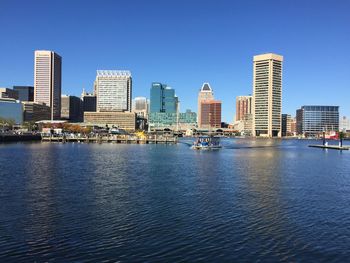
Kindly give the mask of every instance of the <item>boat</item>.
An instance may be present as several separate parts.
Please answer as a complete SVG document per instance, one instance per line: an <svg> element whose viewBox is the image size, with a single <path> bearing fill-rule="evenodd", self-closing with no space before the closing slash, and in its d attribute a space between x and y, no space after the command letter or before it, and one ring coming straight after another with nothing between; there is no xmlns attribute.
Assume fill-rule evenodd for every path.
<svg viewBox="0 0 350 263"><path fill-rule="evenodd" d="M220 144L220 137L214 136L201 136L197 138L197 140L193 143L192 148L192 149L201 150L216 150L222 148L222 147Z"/></svg>

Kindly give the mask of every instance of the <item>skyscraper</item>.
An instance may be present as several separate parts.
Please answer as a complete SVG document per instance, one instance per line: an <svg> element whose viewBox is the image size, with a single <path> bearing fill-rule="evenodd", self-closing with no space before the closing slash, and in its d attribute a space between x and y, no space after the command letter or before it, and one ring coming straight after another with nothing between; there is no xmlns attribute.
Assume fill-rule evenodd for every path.
<svg viewBox="0 0 350 263"><path fill-rule="evenodd" d="M153 82L152 85L150 93L150 112L157 112L176 113L177 111L178 103L178 99L176 95L175 94L175 90L165 84L164 84L157 82Z"/></svg>
<svg viewBox="0 0 350 263"><path fill-rule="evenodd" d="M35 53L34 76L34 101L38 103L44 103L51 108L51 120L60 119L61 107L61 57L56 53L52 51L38 50Z"/></svg>
<svg viewBox="0 0 350 263"><path fill-rule="evenodd" d="M214 100L214 94L211 88L209 83L203 83L198 95L198 116L197 114L198 122L198 127L201 127L202 125L201 119L202 121L201 112L202 112L201 108L202 104L201 103L206 101L213 100Z"/></svg>
<svg viewBox="0 0 350 263"><path fill-rule="evenodd" d="M202 129L203 128L220 128L221 126L221 101L213 100L206 100L201 102L201 118L200 120Z"/></svg>
<svg viewBox="0 0 350 263"><path fill-rule="evenodd" d="M131 104L132 84L131 71L109 70L97 70L97 74L95 84L97 99L97 112L131 112Z"/></svg>
<svg viewBox="0 0 350 263"><path fill-rule="evenodd" d="M254 56L253 67L254 67L253 74L253 136L276 137L281 137L281 120L282 98L282 68L283 56L278 55L271 53Z"/></svg>
<svg viewBox="0 0 350 263"><path fill-rule="evenodd" d="M149 127L152 129L162 128L166 127L169 128L173 128L178 122L178 113L179 103L178 98L175 94L175 90L171 88L164 84L158 82L154 82L151 87L150 94L150 104L149 123Z"/></svg>
<svg viewBox="0 0 350 263"><path fill-rule="evenodd" d="M244 118L246 114L251 114L252 110L252 96L237 96L236 99L236 117L235 121L242 121Z"/></svg>

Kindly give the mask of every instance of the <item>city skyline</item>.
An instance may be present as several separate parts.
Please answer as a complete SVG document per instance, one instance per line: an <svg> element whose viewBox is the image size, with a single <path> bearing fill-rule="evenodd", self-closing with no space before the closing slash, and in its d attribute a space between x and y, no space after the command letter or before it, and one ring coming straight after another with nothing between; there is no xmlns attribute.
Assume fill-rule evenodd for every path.
<svg viewBox="0 0 350 263"><path fill-rule="evenodd" d="M194 1L186 2L186 9L181 9L182 2L172 3L131 1L131 3L110 2L106 5L96 6L86 2L79 15L75 12L80 5L79 1L70 4L71 8L66 8L68 2L63 1L59 6L52 7L40 5L41 1L28 2L22 1L3 1L1 21L4 26L1 30L7 41L1 42L0 57L0 86L33 85L33 51L42 49L55 51L62 56L62 93L78 96L83 88L88 91L92 91L96 70L100 68L113 69L126 69L133 72L133 97L142 96L148 97L149 87L153 81L167 83L176 90L181 103L181 111L188 108L197 111L197 94L203 82L209 82L215 89L216 97L222 101L223 121L231 123L235 112L235 96L252 94L253 56L269 52L273 52L284 56L282 113L288 113L295 117L295 110L302 105L340 105L340 115L350 115L348 103L350 78L348 65L349 55L347 51L350 40L349 18L346 11L350 4L343 2L334 3L310 1L306 3L299 1L283 4L276 1L269 1L265 4L254 1L254 5L221 1L215 4L208 1ZM161 23L151 15L163 11L169 18ZM261 13L265 14L259 25L249 21ZM110 31L111 27L128 37L111 36ZM109 41L101 43L93 40L95 33ZM45 11L41 18L30 14L32 10ZM113 12L118 8L122 10L119 16L114 16ZM181 21L173 22L174 17L181 16ZM90 19L95 12L100 19ZM157 36L167 41L155 41ZM47 33L45 39L41 34L42 30ZM270 14L274 14L274 18L268 18ZM18 4L23 7L19 11ZM10 19L16 15L16 20ZM105 16L98 15L105 12ZM56 27L53 31L49 27Z"/></svg>

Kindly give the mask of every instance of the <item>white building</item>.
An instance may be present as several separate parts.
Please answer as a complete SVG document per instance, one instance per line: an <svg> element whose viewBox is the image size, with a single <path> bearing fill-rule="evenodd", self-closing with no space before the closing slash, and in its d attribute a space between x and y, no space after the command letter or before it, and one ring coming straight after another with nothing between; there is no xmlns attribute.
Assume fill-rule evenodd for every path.
<svg viewBox="0 0 350 263"><path fill-rule="evenodd" d="M348 118L345 116L344 116L340 119L339 124L339 130L345 131L349 131L350 129L350 122L349 118Z"/></svg>
<svg viewBox="0 0 350 263"><path fill-rule="evenodd" d="M37 103L43 103L51 108L51 120L60 119L61 109L61 57L56 53L52 51L39 50L35 51L34 76L34 101Z"/></svg>
<svg viewBox="0 0 350 263"><path fill-rule="evenodd" d="M97 97L97 112L131 112L131 108L132 80L130 71L110 70L97 70L97 74L95 82L96 93Z"/></svg>
<svg viewBox="0 0 350 263"><path fill-rule="evenodd" d="M253 136L274 137L281 137L281 121L282 99L282 68L283 56L270 53L254 56L253 85Z"/></svg>

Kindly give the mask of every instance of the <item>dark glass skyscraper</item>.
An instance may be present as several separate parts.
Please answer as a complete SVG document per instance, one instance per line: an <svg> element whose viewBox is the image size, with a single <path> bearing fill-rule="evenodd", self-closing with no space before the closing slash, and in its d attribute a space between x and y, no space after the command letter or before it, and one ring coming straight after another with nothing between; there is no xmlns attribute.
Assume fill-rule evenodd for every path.
<svg viewBox="0 0 350 263"><path fill-rule="evenodd" d="M21 101L34 101L34 87L32 86L13 86L13 90L17 91L18 93L18 99Z"/></svg>

